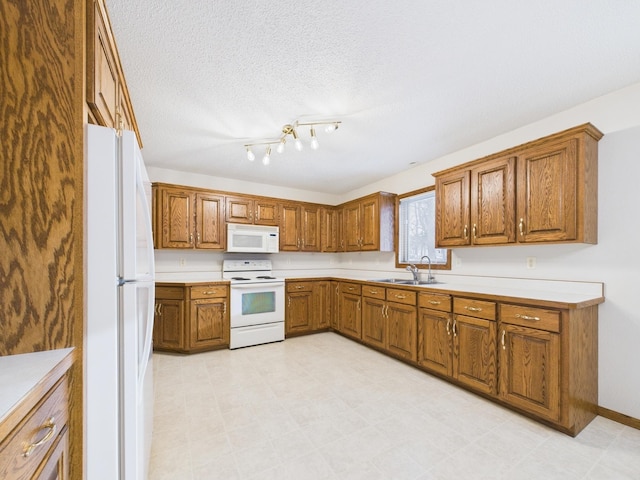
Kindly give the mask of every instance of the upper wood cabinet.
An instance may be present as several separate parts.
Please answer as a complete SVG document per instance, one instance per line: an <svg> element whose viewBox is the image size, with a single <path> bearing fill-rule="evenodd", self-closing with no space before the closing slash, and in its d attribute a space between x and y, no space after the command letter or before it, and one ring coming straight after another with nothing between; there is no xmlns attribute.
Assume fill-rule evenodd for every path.
<svg viewBox="0 0 640 480"><path fill-rule="evenodd" d="M451 247L456 246L511 243L515 241L515 217L516 157L504 157L486 161L470 169L457 170L436 178L436 202L441 207L436 209L436 217L439 245Z"/></svg>
<svg viewBox="0 0 640 480"><path fill-rule="evenodd" d="M156 203L154 236L156 248L192 248L216 250L223 250L225 245L224 200L223 196L196 190L159 184L154 186Z"/></svg>
<svg viewBox="0 0 640 480"><path fill-rule="evenodd" d="M226 196L226 221L230 223L235 223L265 225L278 225L279 205L272 199L260 198L239 195L237 196Z"/></svg>
<svg viewBox="0 0 640 480"><path fill-rule="evenodd" d="M341 252L345 250L345 240L343 232L343 208L339 207L323 207L321 210L321 252Z"/></svg>
<svg viewBox="0 0 640 480"><path fill-rule="evenodd" d="M567 242L597 243L597 143L603 134L589 123L436 174L436 242L438 247L446 247L524 243Z"/></svg>
<svg viewBox="0 0 640 480"><path fill-rule="evenodd" d="M87 62L86 99L89 108L90 122L120 130L131 130L135 132L141 147L142 143L117 50L116 43L113 35L106 8L102 0L87 0Z"/></svg>
<svg viewBox="0 0 640 480"><path fill-rule="evenodd" d="M347 203L341 206L343 213L342 224L343 228L345 251L394 251L394 234L395 206L396 194L380 192Z"/></svg>
<svg viewBox="0 0 640 480"><path fill-rule="evenodd" d="M283 203L280 207L280 251L296 251L319 252L321 243L320 234L321 226L320 206L312 204L288 203Z"/></svg>

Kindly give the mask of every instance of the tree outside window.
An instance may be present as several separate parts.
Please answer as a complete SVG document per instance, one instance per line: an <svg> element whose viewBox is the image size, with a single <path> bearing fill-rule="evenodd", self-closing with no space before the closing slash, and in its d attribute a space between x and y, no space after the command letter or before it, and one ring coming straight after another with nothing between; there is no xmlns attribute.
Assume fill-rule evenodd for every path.
<svg viewBox="0 0 640 480"><path fill-rule="evenodd" d="M433 186L422 190L399 196L398 205L398 238L397 267L412 264L419 265L426 254L431 260L432 268L450 269L450 250L435 247L435 190ZM424 265L428 263L425 258Z"/></svg>

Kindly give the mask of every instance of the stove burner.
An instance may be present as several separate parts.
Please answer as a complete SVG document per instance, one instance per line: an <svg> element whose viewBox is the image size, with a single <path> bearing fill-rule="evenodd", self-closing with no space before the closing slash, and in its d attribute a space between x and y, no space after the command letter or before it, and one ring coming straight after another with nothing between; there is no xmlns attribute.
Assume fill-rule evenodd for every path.
<svg viewBox="0 0 640 480"><path fill-rule="evenodd" d="M246 281L250 280L250 278L242 277L232 277L232 280Z"/></svg>
<svg viewBox="0 0 640 480"><path fill-rule="evenodd" d="M261 276L258 276L255 278L260 279L276 279L276 277L265 275Z"/></svg>

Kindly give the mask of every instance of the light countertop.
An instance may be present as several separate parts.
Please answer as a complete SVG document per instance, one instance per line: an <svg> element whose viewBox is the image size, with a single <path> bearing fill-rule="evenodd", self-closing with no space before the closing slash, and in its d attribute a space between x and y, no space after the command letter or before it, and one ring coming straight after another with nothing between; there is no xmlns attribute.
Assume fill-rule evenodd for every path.
<svg viewBox="0 0 640 480"><path fill-rule="evenodd" d="M23 398L30 392L61 362L68 357L74 348L68 348L38 352L4 356L0 356L0 422L2 422L12 409L16 407Z"/></svg>
<svg viewBox="0 0 640 480"><path fill-rule="evenodd" d="M573 306L582 306L604 302L604 285L600 282L586 282L530 279L452 275L436 272L437 280L442 283L413 287L430 291L454 294L461 293L504 297L517 300L527 299ZM334 278L344 280L369 281L385 278L412 278L405 272L380 272L327 269L328 270L274 270L274 275L287 279L326 278ZM176 273L157 273L156 283L179 283L219 282L223 280L220 272L180 272ZM387 287L394 287L392 283L379 283Z"/></svg>

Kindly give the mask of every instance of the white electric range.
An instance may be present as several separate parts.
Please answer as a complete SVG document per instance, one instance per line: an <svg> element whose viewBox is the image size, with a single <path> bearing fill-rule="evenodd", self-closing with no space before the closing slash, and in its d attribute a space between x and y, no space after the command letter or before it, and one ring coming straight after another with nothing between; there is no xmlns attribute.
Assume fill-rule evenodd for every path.
<svg viewBox="0 0 640 480"><path fill-rule="evenodd" d="M230 315L231 319L230 342L230 349L232 349L284 340L284 327L285 313L284 309L285 287L285 280L272 276L272 262L268 260L223 260L222 278L230 281Z"/></svg>

